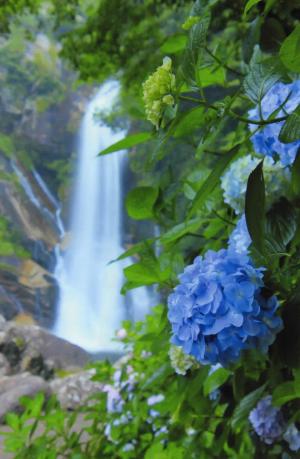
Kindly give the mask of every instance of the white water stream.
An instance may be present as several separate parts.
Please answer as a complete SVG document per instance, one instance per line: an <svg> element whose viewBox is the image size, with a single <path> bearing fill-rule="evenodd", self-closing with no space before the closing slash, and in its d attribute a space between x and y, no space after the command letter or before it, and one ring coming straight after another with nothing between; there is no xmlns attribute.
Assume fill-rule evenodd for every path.
<svg viewBox="0 0 300 459"><path fill-rule="evenodd" d="M56 270L55 274L60 288L60 296L54 333L92 352L115 349L115 343L110 342L122 320L127 318L125 299L120 293L123 280L123 263L108 264L123 252L122 243L122 199L121 176L125 156L121 152L97 158L99 151L124 137L124 132L115 133L109 128L96 122L94 114L99 110L110 107L117 96L119 89L116 83L110 82L103 85L88 106L81 125L78 152L77 174L75 180L70 229L71 237L70 244L65 254L58 253ZM149 300L146 289L140 289L135 295L131 295L134 310L140 304L140 312L148 310Z"/></svg>

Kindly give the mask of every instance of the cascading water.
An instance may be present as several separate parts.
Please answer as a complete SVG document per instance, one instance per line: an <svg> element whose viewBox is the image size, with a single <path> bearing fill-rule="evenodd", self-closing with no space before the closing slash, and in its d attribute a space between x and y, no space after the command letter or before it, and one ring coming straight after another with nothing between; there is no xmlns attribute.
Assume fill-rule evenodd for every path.
<svg viewBox="0 0 300 459"><path fill-rule="evenodd" d="M58 260L55 274L60 288L60 296L54 333L61 337L81 346L91 352L114 349L114 345L111 341L115 331L126 316L125 299L119 294L123 281L123 263L108 263L123 252L121 245L121 174L124 157L121 153L106 156L96 157L100 150L124 137L124 132L114 133L108 126L99 125L95 120L95 112L111 106L118 93L119 88L116 83L111 82L104 84L88 106L81 126L78 153L78 167L75 185L70 227L71 237L70 245L64 255L58 254ZM148 301L144 292L140 290L139 295L143 295L143 302Z"/></svg>

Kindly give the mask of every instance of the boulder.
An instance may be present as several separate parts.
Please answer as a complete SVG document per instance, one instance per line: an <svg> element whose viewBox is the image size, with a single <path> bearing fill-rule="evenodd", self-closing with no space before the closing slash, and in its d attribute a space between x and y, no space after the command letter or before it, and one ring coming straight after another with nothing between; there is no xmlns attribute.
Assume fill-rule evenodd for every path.
<svg viewBox="0 0 300 459"><path fill-rule="evenodd" d="M6 324L4 343L0 344L0 351L4 344L6 345L6 350L10 342L9 354L14 359L14 364L16 367L17 352L13 344L17 346L21 354L19 361L19 368L15 371L33 368L33 366L42 368L41 358L44 363L48 362L52 369L65 369L71 367L80 368L86 365L90 360L89 354L81 348L48 332L44 329L36 325L22 325L11 321Z"/></svg>
<svg viewBox="0 0 300 459"><path fill-rule="evenodd" d="M48 396L50 394L49 385L42 378L25 373L13 376L0 378L0 422L3 422L7 413L13 411L20 411L21 407L19 401L20 397L26 396L33 397L40 392L44 393Z"/></svg>

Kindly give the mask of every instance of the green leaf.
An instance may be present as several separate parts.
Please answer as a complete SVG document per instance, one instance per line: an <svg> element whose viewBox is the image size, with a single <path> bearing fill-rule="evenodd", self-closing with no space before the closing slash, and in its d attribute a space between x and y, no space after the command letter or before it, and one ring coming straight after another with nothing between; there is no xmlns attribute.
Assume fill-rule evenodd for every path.
<svg viewBox="0 0 300 459"><path fill-rule="evenodd" d="M262 0L248 0L244 9L244 14L243 12L244 17L245 17L252 7L260 2Z"/></svg>
<svg viewBox="0 0 300 459"><path fill-rule="evenodd" d="M127 194L126 201L126 208L129 216L137 220L152 218L153 216L153 207L157 199L158 195L158 189L153 187L143 186L141 187L137 187L132 190Z"/></svg>
<svg viewBox="0 0 300 459"><path fill-rule="evenodd" d="M179 35L175 35L168 38L163 44L160 49L163 54L174 54L181 51L185 48L187 40L187 38L185 34L181 34Z"/></svg>
<svg viewBox="0 0 300 459"><path fill-rule="evenodd" d="M214 85L221 85L223 86L225 82L226 74L224 68L220 67L213 66L210 66L202 68L198 71L198 80L200 83L202 88Z"/></svg>
<svg viewBox="0 0 300 459"><path fill-rule="evenodd" d="M300 139L300 106L298 106L293 113L290 114L282 127L280 131L279 138L280 141L284 143L289 143L294 142Z"/></svg>
<svg viewBox="0 0 300 459"><path fill-rule="evenodd" d="M203 107L195 107L188 112L185 116L181 118L176 126L173 131L173 135L176 139L183 136L192 134L195 130L200 128L203 123L203 119L204 109Z"/></svg>
<svg viewBox="0 0 300 459"><path fill-rule="evenodd" d="M207 377L203 385L204 395L206 396L208 395L215 390L225 383L231 374L232 373L224 368L219 368Z"/></svg>
<svg viewBox="0 0 300 459"><path fill-rule="evenodd" d="M247 227L254 246L260 253L264 253L265 225L265 189L263 171L263 161L261 161L255 169L251 173L248 179L245 203L245 212Z"/></svg>
<svg viewBox="0 0 300 459"><path fill-rule="evenodd" d="M291 173L291 181L293 190L296 195L300 195L300 155L299 152L292 166Z"/></svg>
<svg viewBox="0 0 300 459"><path fill-rule="evenodd" d="M297 398L300 398L300 385L294 381L288 381L290 382L285 382L278 386L273 393L272 397L273 403L274 405L279 406L280 406L288 402Z"/></svg>
<svg viewBox="0 0 300 459"><path fill-rule="evenodd" d="M285 67L289 70L293 72L300 72L300 61L299 57L300 45L300 25L298 24L291 34L285 39L281 46L279 55Z"/></svg>
<svg viewBox="0 0 300 459"><path fill-rule="evenodd" d="M196 82L196 72L198 65L200 55L206 44L206 39L209 25L210 21L210 15L206 13L200 21L191 28L189 35L188 43L184 54L182 67L182 71L185 79L189 82Z"/></svg>
<svg viewBox="0 0 300 459"><path fill-rule="evenodd" d="M124 274L126 278L129 282L129 288L135 288L140 285L151 285L155 283L159 283L163 282L169 278L170 273L168 269L161 271L159 263L155 260L147 260L147 262L142 262L136 263L124 269Z"/></svg>
<svg viewBox="0 0 300 459"><path fill-rule="evenodd" d="M146 142L153 138L153 134L149 132L141 132L143 133L139 133L130 135L106 148L99 153L99 157L100 156L112 153L117 151L124 150L128 149L139 144Z"/></svg>
<svg viewBox="0 0 300 459"><path fill-rule="evenodd" d="M247 421L250 412L261 398L264 392L266 386L265 384L254 391L245 396L239 403L234 410L231 422L232 428L236 430L240 430Z"/></svg>
<svg viewBox="0 0 300 459"><path fill-rule="evenodd" d="M169 230L161 236L160 240L162 244L168 244L173 242L184 236L186 233L197 231L198 229L201 225L203 221L203 220L202 216L201 218L197 217L197 218L192 219L179 224L175 226Z"/></svg>
<svg viewBox="0 0 300 459"><path fill-rule="evenodd" d="M296 232L297 226L297 214L293 205L285 198L282 198L274 204L270 210L267 215L267 231L282 250L285 250L286 245L292 240Z"/></svg>
<svg viewBox="0 0 300 459"><path fill-rule="evenodd" d="M278 66L274 60L275 59L269 60L271 59L266 60L263 56L261 52L258 47L256 47L249 65L249 72L245 79L243 84L245 92L252 101L256 104L260 103L260 102L264 96L273 85L280 79L281 75Z"/></svg>
<svg viewBox="0 0 300 459"><path fill-rule="evenodd" d="M220 177L226 168L232 160L238 153L240 147L240 143L226 153L219 159L214 168L201 187L198 191L192 203L191 211L187 214L189 219L196 211L196 210L200 208L205 201L211 194L215 188L219 181Z"/></svg>

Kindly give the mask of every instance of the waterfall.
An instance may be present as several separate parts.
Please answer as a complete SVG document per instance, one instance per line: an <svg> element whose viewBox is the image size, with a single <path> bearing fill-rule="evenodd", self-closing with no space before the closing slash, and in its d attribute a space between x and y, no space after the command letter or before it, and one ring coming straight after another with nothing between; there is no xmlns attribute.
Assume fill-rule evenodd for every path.
<svg viewBox="0 0 300 459"><path fill-rule="evenodd" d="M125 300L120 291L123 281L123 271L124 263L108 263L123 253L122 242L122 200L121 177L124 155L120 152L107 156L97 157L99 151L124 137L124 132L115 133L108 127L97 123L94 116L96 111L109 108L117 96L119 89L116 82L105 83L89 104L82 121L78 150L77 173L75 179L70 227L71 239L69 247L63 255L57 247L57 264L55 273L60 289L60 296L54 333L92 352L107 350L113 350L116 344L110 341L119 325L127 317ZM144 288L138 292L143 302L147 301L147 295Z"/></svg>

